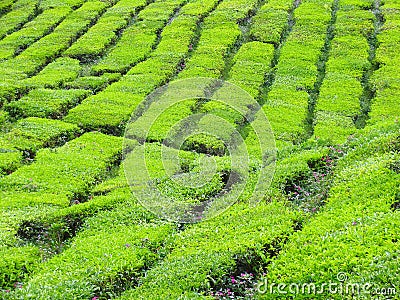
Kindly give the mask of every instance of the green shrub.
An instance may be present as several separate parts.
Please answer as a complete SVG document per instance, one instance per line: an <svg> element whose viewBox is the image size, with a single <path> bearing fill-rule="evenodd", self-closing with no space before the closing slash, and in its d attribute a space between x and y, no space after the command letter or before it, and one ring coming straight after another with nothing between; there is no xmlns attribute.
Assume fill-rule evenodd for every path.
<svg viewBox="0 0 400 300"><path fill-rule="evenodd" d="M18 56L3 63L3 65L12 68L16 71L21 71L31 75L33 74L43 66L60 54L63 50L67 49L76 37L87 29L90 25L106 8L109 4L102 1L90 1L85 3L79 8L67 16L52 32L30 46Z"/></svg>
<svg viewBox="0 0 400 300"><path fill-rule="evenodd" d="M121 134L125 125L135 108L144 100L145 96L149 94L157 87L165 83L175 72L179 64L188 51L191 40L195 33L196 27L194 26L195 20L191 17L178 15L172 22L165 27L165 34L161 36L159 46L151 55L148 59L136 65L120 80L110 85L102 92L97 95L84 100L82 104L71 110L65 120L79 125L86 129L98 129L116 134ZM174 51L171 53L171 44L176 44L180 46L174 46ZM156 1L153 8L156 11L155 7L159 6ZM181 34L177 35L177 29ZM175 43L177 39L181 43ZM140 12L145 13L146 9ZM150 16L154 13L150 11ZM93 115L93 111L98 112Z"/></svg>
<svg viewBox="0 0 400 300"><path fill-rule="evenodd" d="M370 119L366 123L372 125L384 121L389 120L397 122L399 114L397 102L399 95L399 75L397 65L399 49L400 33L400 24L398 16L400 8L395 1L386 1L382 9L383 15L385 22L382 27L381 32L377 37L379 46L376 50L376 60L379 64L380 68L372 74L371 81L376 92L376 96L371 105L371 110L369 114Z"/></svg>
<svg viewBox="0 0 400 300"><path fill-rule="evenodd" d="M145 276L141 278L139 287L126 292L120 299L150 299L160 297L164 299L176 299L183 295L188 295L186 299L193 299L209 293L211 287L220 282L222 278L240 270L240 264L247 266L245 261L253 259L266 264L270 261L268 250L273 252L280 248L280 243L293 232L292 224L297 217L280 203L273 202L268 204L263 204L251 209L243 205L235 205L226 212L209 221L188 226L185 231L176 236L172 252L159 264L147 272ZM254 257L246 256L249 252L254 253Z"/></svg>
<svg viewBox="0 0 400 300"><path fill-rule="evenodd" d="M110 84L114 82L119 80L121 78L121 74L119 73L105 73L100 76L87 76L79 77L73 81L71 82L66 83L65 85L67 89L73 88L78 89L89 89L93 91L94 92L98 92L103 89L107 87Z"/></svg>
<svg viewBox="0 0 400 300"><path fill-rule="evenodd" d="M108 9L98 20L96 24L92 27L69 48L65 52L65 54L71 57L85 60L89 59L93 59L97 56L103 54L107 46L117 39L117 32L127 25L130 18L147 3L145 0L121 0L115 5Z"/></svg>
<svg viewBox="0 0 400 300"><path fill-rule="evenodd" d="M161 142L167 138L169 133L173 126L174 126L192 113L192 110L197 101L193 100L183 100L172 106L166 108L164 105L160 105L156 102L152 103L148 110L139 119L128 126L127 133L129 136L133 136L139 140L156 141ZM152 124L149 126L149 121Z"/></svg>
<svg viewBox="0 0 400 300"><path fill-rule="evenodd" d="M65 82L71 81L78 77L81 67L79 61L74 59L68 58L59 58L54 61L46 66L40 73L33 77L27 79L23 82L29 86L36 87L57 88L61 86Z"/></svg>
<svg viewBox="0 0 400 300"><path fill-rule="evenodd" d="M250 42L242 45L233 59L233 65L229 73L229 81L234 84L242 88L250 94L253 98L259 99L260 95L260 91L265 81L266 76L270 69L274 53L274 46L258 42Z"/></svg>
<svg viewBox="0 0 400 300"><path fill-rule="evenodd" d="M296 283L300 285L304 283L314 283L317 287L321 287L322 283L340 283L336 277L339 272L345 272L347 279L343 284L354 283L364 284L368 282L375 287L380 287L386 281L381 281L374 261L385 254L394 255L397 250L396 241L398 237L396 230L400 221L398 211L392 212L391 207L398 189L399 175L389 169L388 164L399 157L387 151L398 135L398 126L382 130L378 128L371 129L363 136L359 135L348 143L352 150L340 161L327 203L323 210L305 224L301 231L297 232L269 268L268 283ZM259 298L286 298L292 294L284 295L267 293ZM352 294L328 294L335 299L342 299ZM295 294L296 298L311 298L315 296L311 294ZM328 296L327 288L322 295ZM396 285L396 280L390 283Z"/></svg>
<svg viewBox="0 0 400 300"><path fill-rule="evenodd" d="M19 0L14 3L11 8L12 10L8 13L0 17L0 38L1 38L22 26L23 23L27 22L31 18L37 13L37 3L27 0Z"/></svg>
<svg viewBox="0 0 400 300"><path fill-rule="evenodd" d="M283 32L287 29L288 25L288 11L292 5L292 1L286 1L286 3L275 3L279 1L272 1L274 2L269 2L263 5L260 10L257 14L253 19L250 32L251 38L255 40L263 42L270 43L278 44L281 40ZM283 8L282 4L284 4Z"/></svg>
<svg viewBox="0 0 400 300"><path fill-rule="evenodd" d="M12 0L5 0L7 1L2 1L0 5L0 15L2 15L8 12L11 8L14 1Z"/></svg>
<svg viewBox="0 0 400 300"><path fill-rule="evenodd" d="M70 7L57 7L46 10L41 14L37 16L34 20L24 25L22 29L6 36L0 43L1 48L0 53L0 59L8 59L12 57L49 32L56 27L71 11Z"/></svg>
<svg viewBox="0 0 400 300"><path fill-rule="evenodd" d="M122 291L127 287L134 284L143 269L150 267L161 255L165 238L172 233L172 226L168 224L147 224L133 225L131 217L126 225L121 224L113 229L91 231L86 229L86 234L76 236L68 249L61 254L44 263L40 271L36 273L22 289L15 291L15 297L23 298L30 294L43 299L66 298L78 298L83 299L95 297L105 297ZM132 206L129 211L125 206L125 215L129 212L133 212L138 209Z"/></svg>
<svg viewBox="0 0 400 300"><path fill-rule="evenodd" d="M303 2L298 8L294 10L294 15L295 23L285 43L280 50L280 56L276 68L275 79L271 87L264 104L263 109L267 116L270 122L275 135L276 139L288 142L297 143L303 140L306 136L306 120L308 113L308 104L309 96L308 92L313 89L318 77L318 71L317 66L321 56L321 50L324 45L327 29L331 20L331 8L323 3L311 2Z"/></svg>
<svg viewBox="0 0 400 300"><path fill-rule="evenodd" d="M17 191L38 192L58 194L64 194L71 200L79 199L88 193L89 188L104 177L106 173L120 158L122 148L121 139L116 137L111 137L98 133L86 133L80 137L69 142L65 145L59 148L51 149L43 149L38 151L33 164L22 167L12 174L0 179L0 190L5 191Z"/></svg>
<svg viewBox="0 0 400 300"><path fill-rule="evenodd" d="M314 134L324 139L329 140L334 143L343 143L349 135L355 132L355 123L357 118L361 112L361 106L360 102L365 92L365 88L361 81L366 71L372 67L369 59L370 51L368 42L363 31L370 31L373 26L373 13L355 9L348 11L343 11L341 6L339 9L335 32L340 32L336 35L331 42L330 56L326 64L326 74L320 88L319 95L315 108L316 116ZM353 18L357 18L356 25L350 25L349 23Z"/></svg>
<svg viewBox="0 0 400 300"><path fill-rule="evenodd" d="M20 167L23 159L23 154L19 151L11 144L2 137L0 139L0 158L1 156L0 165L0 177L6 174L12 173L14 171L19 167Z"/></svg>
<svg viewBox="0 0 400 300"><path fill-rule="evenodd" d="M60 146L69 140L74 138L79 131L79 128L75 125L56 120L43 119L32 117L20 120L19 120L11 130L11 131L4 135L4 139L15 148L24 151L28 151L34 153L40 148Z"/></svg>
<svg viewBox="0 0 400 300"><path fill-rule="evenodd" d="M116 46L107 54L107 56L94 66L92 70L97 73L102 73L107 71L120 72L127 71L131 66L147 57L151 52L157 41L157 33L164 27L168 20L177 8L184 4L184 0L170 0L166 1L156 1L146 6L138 15L138 21L124 31Z"/></svg>
<svg viewBox="0 0 400 300"><path fill-rule="evenodd" d="M353 119L350 117L332 112L317 112L316 115L315 121L314 136L329 142L333 144L341 144L345 142L349 136L357 131Z"/></svg>
<svg viewBox="0 0 400 300"><path fill-rule="evenodd" d="M5 248L0 249L0 254L2 258L0 265L0 288L6 290L10 290L14 288L20 288L20 282L23 282L28 276L31 273L37 268L41 261L41 254L38 248L30 246L21 247ZM0 291L0 293L5 293L4 291Z"/></svg>
<svg viewBox="0 0 400 300"><path fill-rule="evenodd" d="M66 113L68 109L78 104L83 98L89 94L86 90L56 90L40 88L29 91L28 94L17 101L13 101L6 105L4 109L8 111L10 115L16 118L29 117L44 117L59 118Z"/></svg>

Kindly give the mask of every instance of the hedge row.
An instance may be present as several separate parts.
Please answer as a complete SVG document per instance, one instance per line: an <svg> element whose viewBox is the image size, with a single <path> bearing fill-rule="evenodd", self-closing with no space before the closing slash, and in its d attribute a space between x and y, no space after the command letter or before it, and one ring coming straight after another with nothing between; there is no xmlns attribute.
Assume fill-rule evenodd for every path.
<svg viewBox="0 0 400 300"><path fill-rule="evenodd" d="M17 72L10 68L4 68L0 66L0 80L1 78L0 87L0 109L5 102L14 100L20 97L20 95L26 92L26 87L21 84L21 80L26 79L27 75L21 72Z"/></svg>
<svg viewBox="0 0 400 300"><path fill-rule="evenodd" d="M193 205L197 205L218 195L217 200L221 201L225 196L223 192L226 184L225 179L231 172L230 161L226 158L221 158L217 157L213 158L214 164L207 156L189 151L181 151L173 148L162 146L158 143L148 143L143 146L137 147L129 154L124 162L124 167L127 177L129 185L133 188L138 199L146 208L160 216L165 216L168 220L182 221L193 216L181 215L183 211L190 211L193 207ZM215 167L215 172L207 173L207 170L201 162L205 162L206 159L211 166ZM192 217L206 217L206 213L214 213L210 210L216 207L211 207L204 211L204 215L195 215ZM241 176L240 171L236 170L236 173ZM148 187L151 182L151 189Z"/></svg>
<svg viewBox="0 0 400 300"><path fill-rule="evenodd" d="M270 89L266 102L263 108L270 122L275 133L276 139L291 142L298 142L305 138L305 120L308 113L308 102L309 96L308 92L312 90L317 80L318 72L317 65L321 56L321 50L323 49L328 27L332 21L331 16L334 5L330 6L323 1L302 1L299 7L294 10L294 19L295 23L285 43L281 48L280 56L276 71L274 83Z"/></svg>
<svg viewBox="0 0 400 300"><path fill-rule="evenodd" d="M276 253L282 244L293 231L293 225L296 221L297 215L286 208L282 203L273 202L268 204L263 204L251 209L243 205L236 204L226 212L209 221L190 226L176 236L172 246L173 250L165 259L146 273L140 280L140 284L137 288L126 292L118 299L195 299L210 295L210 286L214 288L222 283L224 277L230 280L229 276L246 271L254 271L245 268L250 266L255 262L267 264L270 260L269 253Z"/></svg>
<svg viewBox="0 0 400 300"><path fill-rule="evenodd" d="M75 125L53 120L34 118L28 118L19 121L11 127L7 133L0 136L0 155L2 158L0 165L0 174L2 175L11 173L21 166L24 157L29 160L31 156L35 154L40 149L46 147L53 147L58 146L75 137L78 132L78 127Z"/></svg>
<svg viewBox="0 0 400 300"><path fill-rule="evenodd" d="M92 92L96 93L102 90L112 83L119 80L121 78L121 74L119 73L105 73L99 76L89 76L91 75L79 77L74 80L64 84L65 88L68 89L83 89L92 90Z"/></svg>
<svg viewBox="0 0 400 300"><path fill-rule="evenodd" d="M0 39L13 31L17 29L27 22L38 13L38 2L29 0L17 0L12 6L10 12L0 17Z"/></svg>
<svg viewBox="0 0 400 300"><path fill-rule="evenodd" d="M192 114L196 103L192 100L188 100L175 105L175 106L168 107L171 103L163 101L156 101L150 105L149 109L139 119L134 122L130 128L132 135L142 140L147 137L147 141L162 141L173 126L178 126L178 122ZM225 67L225 63L224 59L228 50L232 47L231 40L227 42L223 40L219 39L210 38L207 32L208 29L213 30L209 24L216 24L221 20L225 20L228 16L233 17L227 12L229 8L237 21L246 16L251 8L250 4L222 2L209 17L205 19L202 33L199 41L199 45L194 52L192 56L185 65L185 69L179 73L178 78L185 78L187 72L191 73L190 68L191 61L196 65L192 70L202 68L201 64L210 64L206 61L200 58L210 55L203 51L207 49L221 49L221 52L215 52L215 59L221 59L222 64L218 66L212 63L209 65L220 73L222 73ZM233 68L228 76L233 83L245 88L254 94L258 93L270 64L272 57L273 47L269 45L265 45L261 43L249 43L239 49L239 53L233 58ZM215 139L210 136L200 135L191 139L185 147L204 148L202 152L209 152L222 154L225 150L220 140ZM188 99L192 97L201 98L205 96L205 90L213 83L206 81L190 88L190 93L185 92L185 97ZM224 107L218 107L218 112L222 113L223 117L230 117L238 121L243 120L244 116L237 118L236 113L230 108L228 113L224 111ZM166 92L165 99L172 96L175 88L179 88L179 82L174 85L170 86ZM221 106L215 103L209 103L210 108L205 107L199 111L202 113L209 113L212 105ZM153 124L150 130L146 132L145 128L148 128L148 120L152 120ZM251 79L247 80L246 75L251 75ZM237 24L233 25L227 24L237 29ZM226 31L233 31L226 26ZM203 77L207 75L203 73L199 76ZM241 106L237 102L232 105ZM182 96L182 90L177 95ZM206 123L205 119L199 123ZM258 67L254 70L255 64ZM180 126L185 126L183 122ZM186 84L191 85L188 81Z"/></svg>
<svg viewBox="0 0 400 300"><path fill-rule="evenodd" d="M0 190L6 193L16 193L13 201L18 202L18 193L32 193L41 201L40 193L47 194L58 195L60 199L71 200L80 200L85 197L91 186L106 176L108 171L120 158L122 150L121 138L107 136L99 133L87 133L73 140L61 147L53 149L49 148L38 151L34 163L20 168L10 175L0 179Z"/></svg>
<svg viewBox="0 0 400 300"><path fill-rule="evenodd" d="M399 175L393 167L394 162L399 160L399 126L386 126L386 129L374 127L362 132L366 135L358 135L347 145L350 149L346 157L340 161L326 206L303 226L302 230L294 234L279 256L269 267L268 280L269 285L265 294L259 297L263 299L281 298L286 299L293 297L297 299L314 298L316 292L301 292L303 284L314 285L319 294L333 299L378 297L380 295L364 293L362 287L366 284L370 285L369 292L373 293L373 288L396 288L400 284L396 265L390 263L390 257L395 260L398 255L398 247L400 216L394 205L399 202ZM276 288L279 283L286 284L286 294L278 293ZM329 292L329 283L334 283L340 293ZM289 284L296 284L300 291L295 295L292 291L296 288L288 290ZM270 294L270 285L275 283L274 294ZM357 287L352 288L351 284L357 284L361 293L357 293ZM341 271L345 276L339 275ZM341 284L343 288L339 290Z"/></svg>
<svg viewBox="0 0 400 300"><path fill-rule="evenodd" d="M225 59L235 46L242 33L239 27L238 22L247 17L258 1L243 1L225 0L218 5L215 10L205 19L203 24L200 38L197 46L191 57L185 64L185 69L179 73L178 78L203 77L216 78L220 78L223 74L225 66Z"/></svg>
<svg viewBox="0 0 400 300"><path fill-rule="evenodd" d="M35 218L42 214L48 214L53 213L61 207L57 206L41 205L30 203L32 206L8 207L2 205L0 212L0 251L2 259L0 263L1 272L0 281L1 296L3 299L3 291L8 289L17 288L16 284L26 279L28 274L35 270L41 261L42 257L42 252L36 246L23 244L16 234L21 221L27 218ZM7 196L3 197L5 193L1 193L2 200L6 199L8 203L14 203ZM30 200L26 196L25 199Z"/></svg>
<svg viewBox="0 0 400 300"><path fill-rule="evenodd" d="M63 83L74 80L76 78L77 78L82 68L81 68L79 60L66 57L61 57L63 58L58 58L49 64L35 76L29 78L23 81L23 84L31 88L43 87L48 88L60 88Z"/></svg>
<svg viewBox="0 0 400 300"><path fill-rule="evenodd" d="M11 173L17 169L21 165L23 158L23 153L15 148L12 144L8 143L4 138L0 138L0 177Z"/></svg>
<svg viewBox="0 0 400 300"><path fill-rule="evenodd" d="M75 125L56 120L43 119L34 117L23 119L17 122L10 131L3 136L5 140L19 150L28 151L31 153L35 153L40 148L60 146L77 135L79 128Z"/></svg>
<svg viewBox="0 0 400 300"><path fill-rule="evenodd" d="M260 98L260 92L266 79L266 75L270 72L270 69L274 55L274 46L260 42L250 42L242 45L233 59L233 65L229 73L229 81L243 89L251 95L255 99ZM282 30L278 33L282 34ZM257 12L256 18L259 14Z"/></svg>
<svg viewBox="0 0 400 300"><path fill-rule="evenodd" d="M121 36L115 46L107 53L106 57L92 67L92 71L96 73L111 72L125 72L136 63L145 59L151 53L157 42L157 35L167 23L169 19L180 6L186 2L186 0L170 0L166 1L156 1L146 6L138 15L133 25L128 27L123 31Z"/></svg>
<svg viewBox="0 0 400 300"><path fill-rule="evenodd" d="M118 295L127 288L136 284L138 278L144 270L150 267L164 255L164 245L173 232L174 225L161 223L149 222L152 217L140 206L129 201L130 195L129 189L123 196L126 203L116 205L112 211L101 212L95 216L86 220L83 230L71 241L69 247L62 253L42 264L40 271L35 273L22 288L9 295L12 299L24 299L29 298L52 299L56 298L91 299L95 297L106 298Z"/></svg>
<svg viewBox="0 0 400 300"><path fill-rule="evenodd" d="M352 1L342 1L338 11L334 34L335 36L331 42L329 58L326 64L326 68L325 77L321 87L319 97L316 104L315 111L316 117L314 131L314 135L334 143L343 143L349 135L356 131L355 121L361 110L360 104L361 98L364 92L364 87L361 81L364 79L364 74L372 67L369 59L370 49L367 39L369 35L373 33L374 17L372 11L367 11L353 7L349 9L347 3L352 3Z"/></svg>
<svg viewBox="0 0 400 300"><path fill-rule="evenodd" d="M4 55L9 60L0 62L0 75L2 79L0 86L0 106L6 100L10 101L19 97L26 92L26 86L21 80L27 77L24 72L33 73L36 69L40 69L46 63L59 54L58 38L62 41L66 40L68 34L76 29L73 23L73 19L82 16L82 12L76 12L71 13L71 9L77 9L86 1L80 0L66 0L62 1L48 0L38 2L39 7L36 11L43 12L30 22L26 23L22 29L13 33L6 37L1 41L2 45L0 52L0 56ZM22 59L13 57L24 51L26 47L31 48ZM66 31L62 34L59 29L60 21L67 27ZM40 37L48 34L54 38L44 37L45 41L37 41ZM47 54L43 55L39 48L43 48ZM38 61L34 62L37 54ZM39 47L33 46L39 43ZM24 66L26 62L30 66ZM55 29L56 34L52 33ZM73 37L70 38L72 43Z"/></svg>
<svg viewBox="0 0 400 300"><path fill-rule="evenodd" d="M57 7L46 10L41 14L37 16L34 20L24 25L20 30L13 33L7 36L2 40L0 42L0 59L8 59L12 57L22 51L31 44L50 32L70 13L71 13L71 9L68 7L62 6L64 7Z"/></svg>
<svg viewBox="0 0 400 300"><path fill-rule="evenodd" d="M192 99L205 97L205 92L212 84L212 80L204 80L204 82L196 81L191 82L187 81L172 83L160 98L153 102L143 115L130 125L127 130L128 134L140 140L155 141L162 141L167 138L173 140L175 135L187 125L184 119L193 113L197 102ZM229 74L229 81L250 92L257 98L265 76L270 67L273 53L273 46L257 42L252 42L243 45L233 59L233 66ZM245 93L228 84L217 91L215 96L219 101L212 100L199 107L199 113L216 115L231 123L234 127L244 122L249 109L246 105L249 101ZM210 136L200 135L187 141L185 147L189 149L195 149L211 154L224 154L225 148L221 141ZM199 126L212 132L214 127L214 133L219 132L218 125L204 119L199 121ZM225 143L230 136L229 132L225 132ZM180 99L190 99L183 101L172 104ZM241 108L240 113L233 108ZM232 107L227 107L229 102ZM179 124L179 120L184 122ZM151 120L151 126L148 125Z"/></svg>
<svg viewBox="0 0 400 300"><path fill-rule="evenodd" d="M204 97L206 88L211 84L211 80L198 81L194 80L193 82L179 81L170 83L167 89L163 92L161 96L150 99L151 103L144 113L140 117L129 124L126 129L125 135L136 139L140 141L156 141L161 142L168 137L173 126L176 126L175 130L179 130L179 125L183 125L180 121L191 114L196 103L194 99Z"/></svg>
<svg viewBox="0 0 400 300"><path fill-rule="evenodd" d="M183 146L186 149L196 150L205 153L216 155L222 155L227 154L227 150L226 145L233 145L237 144L239 136L237 136L241 129L255 109L252 97L259 99L260 95L267 73L269 72L274 53L274 49L272 45L266 44L259 42L250 42L242 45L232 60L233 64L228 74L229 82L236 85L226 84L218 88L214 93L211 100L201 105L197 108L197 112L206 115L198 121L197 131L206 132L210 134L200 134L190 137ZM165 133L180 119L168 118L168 122L166 117L172 114L169 110L164 113L165 117L161 117L154 125L154 132L162 132L162 135L157 135L159 142L165 137ZM150 140L155 136L152 129L148 136ZM178 113L183 115L184 111L176 109ZM150 108L154 106L161 106L155 102ZM224 132L220 131L224 127ZM180 134L178 130L175 134ZM148 112L144 113L147 117ZM187 124L183 123L184 128Z"/></svg>
<svg viewBox="0 0 400 300"><path fill-rule="evenodd" d="M18 71L24 72L30 75L34 73L47 63L59 55L63 51L81 34L88 29L91 25L107 7L111 2L107 2L94 0L83 4L80 8L74 11L70 14L55 28L53 32L32 44L23 52L14 58L3 62L0 66Z"/></svg>
<svg viewBox="0 0 400 300"><path fill-rule="evenodd" d="M71 110L65 120L79 125L86 129L101 129L107 132L112 132L116 134L121 134L126 122L134 110L154 88L163 84L176 72L176 68L187 53L191 42L195 34L196 29L196 25L207 12L213 9L213 3L215 6L216 0L208 1L208 5L201 6L199 1L198 5L199 9L199 16L194 16L182 14L178 15L173 21L164 28L159 45L149 58L133 67L121 80L108 86L104 91L92 97L85 99L82 104ZM98 112L93 115L93 111Z"/></svg>
<svg viewBox="0 0 400 300"><path fill-rule="evenodd" d="M93 59L103 54L107 47L117 39L117 33L124 28L137 12L145 6L147 5L146 0L120 0L117 4L110 8L101 16L93 27L92 27L69 48L64 53L65 55L82 60Z"/></svg>
<svg viewBox="0 0 400 300"><path fill-rule="evenodd" d="M400 27L400 20L399 16L400 10L400 6L397 1L386 1L381 8L385 22L381 29L381 33L377 36L379 47L376 52L376 59L380 67L372 76L371 80L376 91L376 97L372 101L371 110L369 114L370 119L367 123L372 124L385 120L396 120L400 114L398 102L397 100L400 95L400 76L398 72L397 63L399 59Z"/></svg>
<svg viewBox="0 0 400 300"><path fill-rule="evenodd" d="M293 1L287 0L275 0L269 1L263 5L258 13L253 19L251 26L250 33L251 38L255 40L268 43L272 43L277 45L281 42L282 34L288 27L289 11L293 9Z"/></svg>
<svg viewBox="0 0 400 300"><path fill-rule="evenodd" d="M85 0L41 0L39 4L39 9L42 11L56 7L69 7L74 10L78 8L85 2L88 2Z"/></svg>
<svg viewBox="0 0 400 300"><path fill-rule="evenodd" d="M4 248L0 248L0 254L2 258L0 262L0 288L6 290L10 290L18 285L15 284L26 279L28 274L32 272L37 268L41 261L41 255L40 251L37 247L31 246L23 246L25 247ZM5 292L0 291L0 295Z"/></svg>
<svg viewBox="0 0 400 300"><path fill-rule="evenodd" d="M15 286L15 282L25 282L28 278L44 260L62 251L65 247L68 239L74 236L87 218L103 210L110 210L118 208L119 203L125 202L130 199L130 190L127 186L125 176L121 167L117 176L103 182L94 189L93 193L108 193L107 195L89 196L89 201L76 205L69 206L68 201L59 195L13 192L15 193L2 193L2 197L0 225L0 249L3 259L1 263L2 273L0 284L3 291L8 290L18 289L19 285ZM144 210L137 206L137 212L144 220L149 220L151 216ZM36 246L20 247L27 242L33 242ZM126 209L126 205L121 208Z"/></svg>
<svg viewBox="0 0 400 300"><path fill-rule="evenodd" d="M12 0L4 0L6 1L2 1L0 5L0 15L2 15L10 11L12 7L12 5L14 1Z"/></svg>
<svg viewBox="0 0 400 300"><path fill-rule="evenodd" d="M80 89L75 90L71 89L56 90L40 88L31 90L28 94L24 96L17 101L13 101L4 106L4 110L9 112L10 116L16 118L32 117L53 118L59 118L65 114L69 109L77 105L82 99L90 94L88 91Z"/></svg>

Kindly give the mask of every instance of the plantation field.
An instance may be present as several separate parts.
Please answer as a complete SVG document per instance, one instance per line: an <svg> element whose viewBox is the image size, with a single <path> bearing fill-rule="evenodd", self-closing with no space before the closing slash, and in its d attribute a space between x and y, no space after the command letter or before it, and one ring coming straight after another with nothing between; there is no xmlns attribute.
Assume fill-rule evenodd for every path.
<svg viewBox="0 0 400 300"><path fill-rule="evenodd" d="M0 0L0 299L400 299L400 0Z"/></svg>

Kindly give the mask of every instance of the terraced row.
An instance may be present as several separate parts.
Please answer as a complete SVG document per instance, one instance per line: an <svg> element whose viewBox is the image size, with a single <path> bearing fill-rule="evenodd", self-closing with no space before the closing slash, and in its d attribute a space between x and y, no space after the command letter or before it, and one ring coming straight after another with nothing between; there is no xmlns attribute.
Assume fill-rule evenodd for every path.
<svg viewBox="0 0 400 300"><path fill-rule="evenodd" d="M191 0L145 1L141 0L41 2L21 1L0 6L6 36L0 42L1 76L5 78L0 91L2 131L0 138L0 191L1 195L0 254L1 288L12 289L15 282L24 282L24 287L1 295L8 299L101 298L144 299L205 298L227 278L238 273L242 267L265 269L270 263L268 280L287 282L310 282L309 274L319 274L316 283L328 281L341 270L357 281L369 280L381 285L389 284L396 274L390 259L382 259L390 279L382 280L370 264L374 257L383 257L385 252L396 253L397 197L398 177L396 148L398 127L388 124L398 117L398 77L395 71L398 43L398 8L396 2L387 0L382 7L378 1L291 1ZM226 141L239 136L248 148L254 169L240 203L213 220L180 228L157 219L133 200L121 166L122 134L134 109L138 109L130 128L132 155L137 155L146 140L152 178L167 195L192 203L202 202L226 190L226 175L236 171L229 165L225 140L199 134L187 140L182 150L164 137L177 122L196 113L213 113L199 120L200 127L223 133ZM312 172L315 164L325 158L328 143L343 143L354 133L358 134L356 139L348 141L349 155L340 162L327 205L322 212L305 223L301 231L297 232L304 215L291 209L285 201L287 186ZM268 199L252 210L242 203L251 195L259 169L259 136L251 127L264 127L262 113L268 116L277 139L279 161L272 189L256 195ZM195 76L226 79L242 88L259 102L259 108L246 107L246 102L235 103L235 91L210 79L186 92L188 100L167 108L161 102L145 101L147 95L165 83ZM216 173L208 184L198 189L182 189L165 176L158 149L162 141L171 153L182 160L181 171L200 169L198 162L212 155L218 166ZM377 236L382 247L376 247L376 241L365 238L365 232L375 236L380 227L387 231ZM228 126L222 131L217 118L224 118ZM145 184L137 169L138 188ZM352 263L360 254L363 258L358 267ZM165 94L177 92L171 82ZM326 261L318 266L309 256ZM352 249L343 244L350 239ZM176 128L178 136L185 126ZM367 151L378 153L371 158ZM150 132L146 130L154 119Z"/></svg>

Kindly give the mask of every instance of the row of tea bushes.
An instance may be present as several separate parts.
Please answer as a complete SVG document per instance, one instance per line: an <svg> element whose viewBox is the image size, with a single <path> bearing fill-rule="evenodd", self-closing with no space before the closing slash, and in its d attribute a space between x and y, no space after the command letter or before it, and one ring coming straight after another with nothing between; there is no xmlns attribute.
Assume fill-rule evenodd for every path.
<svg viewBox="0 0 400 300"><path fill-rule="evenodd" d="M53 60L60 55L62 51L66 50L77 37L87 30L106 9L112 2L106 2L94 0L94 1L85 2L82 6L74 11L65 18L52 32L41 39L35 42L28 47L21 53L15 57L0 63L0 67L11 69L15 72L21 71L29 75L33 74L45 66L48 62Z"/></svg>
<svg viewBox="0 0 400 300"><path fill-rule="evenodd" d="M313 284L320 295L337 299L356 297L375 297L374 289L399 287L398 268L383 257L398 257L398 247L400 215L396 205L399 201L399 174L394 167L399 158L399 127L387 124L387 127L373 127L354 137L347 145L349 149L347 154L339 163L326 206L316 215L304 224L302 230L293 235L278 257L269 267L270 271L267 276L269 285L261 299L268 299L293 297L300 299L312 297L316 294L301 292L302 285L307 284L306 289ZM329 283L335 284L338 289L342 285L341 293L329 294L328 289ZM286 284L286 294L278 293L276 288L278 284ZM289 283L299 286L299 292L294 295L296 288L289 290ZM363 284L369 284L369 290L362 291ZM276 294L271 294L270 289L272 283L276 284L273 290ZM351 284L358 284L358 288L352 289ZM381 265L377 264L379 258ZM384 268L384 276L381 269Z"/></svg>
<svg viewBox="0 0 400 300"><path fill-rule="evenodd" d="M372 67L369 60L370 48L367 38L373 34L374 16L371 10L363 10L362 7L353 6L351 1L341 1L339 7L337 14L337 20L335 24L334 38L331 42L329 54L329 58L326 64L326 72L324 80L320 89L320 93L316 103L315 112L316 117L314 131L315 136L328 140L333 143L343 143L349 135L356 131L356 127L355 123L361 109L360 102L364 92L364 87L362 83L365 73Z"/></svg>
<svg viewBox="0 0 400 300"><path fill-rule="evenodd" d="M19 30L7 36L2 40L0 42L0 59L7 59L11 58L36 41L53 30L68 14L72 12L71 8L64 6L60 6L62 7L57 7L46 10L30 22L26 24Z"/></svg>
<svg viewBox="0 0 400 300"><path fill-rule="evenodd" d="M86 99L66 116L65 120L77 124L85 129L98 129L116 134L121 134L122 129L134 110L145 98L149 94L157 87L168 81L175 73L178 66L188 53L190 44L196 33L197 24L214 8L216 1L210 1L206 7L196 0L192 3L186 4L192 6L196 3L199 8L198 15L194 16L184 13L185 5L176 18L166 26L161 34L161 39L157 47L151 54L149 58L131 68L129 72L118 81L110 85L102 92ZM92 113L96 110L96 114Z"/></svg>
<svg viewBox="0 0 400 300"><path fill-rule="evenodd" d="M92 67L93 73L116 72L126 72L135 64L147 58L157 44L158 35L176 10L188 1L180 0L170 0L168 1L156 1L150 4L140 11L134 23L123 31L120 38L117 42L114 47L110 49L106 56Z"/></svg>
<svg viewBox="0 0 400 300"><path fill-rule="evenodd" d="M138 11L148 4L145 0L121 0L116 4L110 8L99 18L94 26L93 26L70 47L63 53L65 55L82 60L92 60L104 53L107 47L117 39L117 33L127 26L130 21Z"/></svg>
<svg viewBox="0 0 400 300"><path fill-rule="evenodd" d="M321 52L324 46L329 25L333 22L332 13L336 9L334 3L327 4L323 1L302 1L299 6L294 11L294 24L285 43L280 50L280 57L276 68L275 80L268 94L266 102L263 109L271 123L273 129L277 140L281 140L289 142L299 142L306 136L305 121L308 114L309 98L309 93L314 87L318 78L318 64L322 54Z"/></svg>
<svg viewBox="0 0 400 300"><path fill-rule="evenodd" d="M400 85L400 77L398 72L397 63L399 59L400 25L400 6L397 1L385 1L381 9L385 22L381 29L381 33L377 37L379 46L376 52L376 59L380 67L372 76L372 82L376 91L376 97L372 100L371 109L369 115L370 119L367 123L372 124L389 119L390 120L396 120L400 114L399 107L397 99L399 95Z"/></svg>

